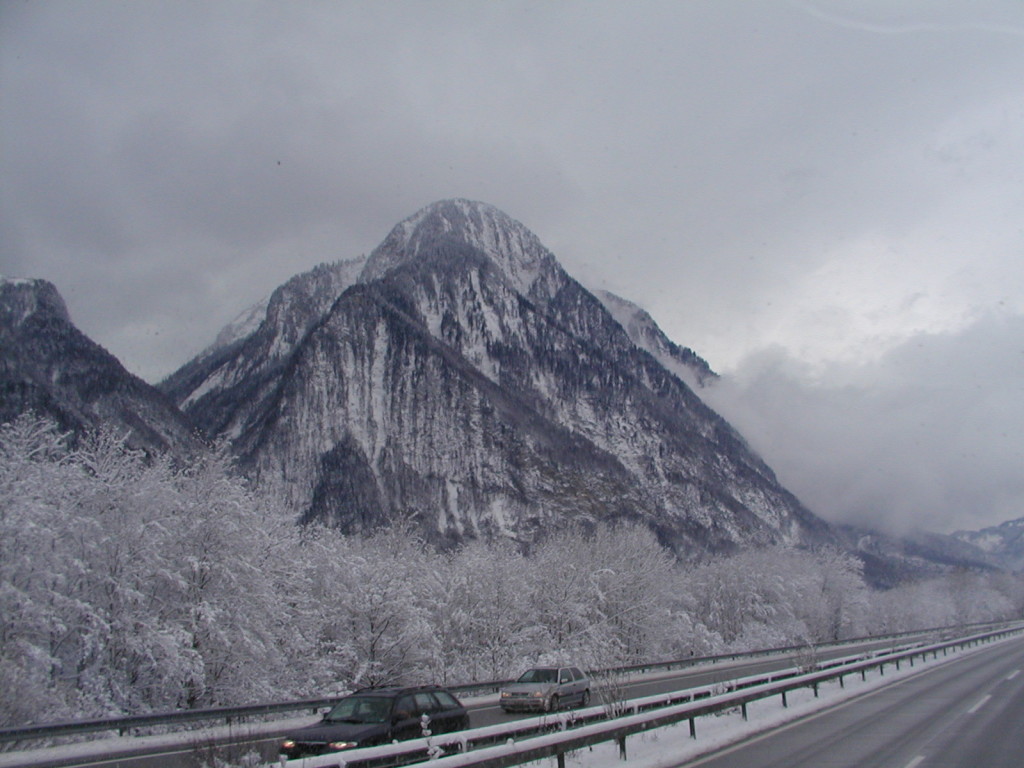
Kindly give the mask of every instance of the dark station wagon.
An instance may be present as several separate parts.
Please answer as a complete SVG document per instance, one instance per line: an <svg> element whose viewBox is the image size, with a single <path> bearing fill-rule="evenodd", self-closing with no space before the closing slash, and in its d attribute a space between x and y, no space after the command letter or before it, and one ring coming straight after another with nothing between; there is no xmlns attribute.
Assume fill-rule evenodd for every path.
<svg viewBox="0 0 1024 768"><path fill-rule="evenodd" d="M429 728L432 734L463 730L469 727L468 711L449 691L436 686L416 687L363 689L338 701L319 723L296 730L283 741L278 751L289 759L316 755L422 737L423 733L423 715L429 716Z"/></svg>

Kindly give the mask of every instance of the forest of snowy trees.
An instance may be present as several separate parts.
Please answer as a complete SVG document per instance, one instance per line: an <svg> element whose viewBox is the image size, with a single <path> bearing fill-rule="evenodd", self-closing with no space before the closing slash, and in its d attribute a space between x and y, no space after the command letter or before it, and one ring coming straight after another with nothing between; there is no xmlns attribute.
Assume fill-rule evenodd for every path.
<svg viewBox="0 0 1024 768"><path fill-rule="evenodd" d="M0 697L0 725L287 699L345 691L355 686L397 682L463 682L511 677L527 665L563 658L589 668L773 646L817 643L851 636L1024 616L1024 589L1018 577L966 573L874 593L865 585L857 559L837 551L755 550L707 562L679 563L643 528L627 525L553 534L526 553L506 542L472 542L452 552L434 551L401 522L367 537L346 537L331 529L296 525L292 515L236 478L223 448L182 464L129 451L117 436L102 433L70 444L51 422L25 417L0 428L0 687L17 695Z"/></svg>

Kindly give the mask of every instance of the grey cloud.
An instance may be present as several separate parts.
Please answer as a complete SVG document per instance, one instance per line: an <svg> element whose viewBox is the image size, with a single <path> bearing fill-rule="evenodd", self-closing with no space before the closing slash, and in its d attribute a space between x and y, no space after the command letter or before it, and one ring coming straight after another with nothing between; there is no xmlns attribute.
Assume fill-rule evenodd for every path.
<svg viewBox="0 0 1024 768"><path fill-rule="evenodd" d="M800 355L822 320L855 331L858 313L876 312L879 292L898 305L918 293L965 316L992 306L1024 313L1021 285L1024 130L1024 10L1016 0L942 1L901 4L839 0L762 4L744 0L500 2L138 2L40 0L0 5L0 273L53 279L79 325L144 378L159 379L211 342L220 327L289 277L322 261L359 256L375 246L398 220L436 199L457 196L486 200L532 228L575 276L641 303L671 335L728 374L745 354L778 343L783 355ZM863 295L805 305L808 275L843 260ZM765 370L763 386L799 393L793 360ZM862 477L849 477L850 515L878 507ZM818 390L802 392L812 413L829 400ZM848 358L872 341L870 334L849 340ZM899 269L901 260L929 268ZM896 326L910 311L891 313Z"/></svg>
<svg viewBox="0 0 1024 768"><path fill-rule="evenodd" d="M814 372L779 349L750 358L705 397L734 423L777 472L781 480L815 511L828 519L872 525L899 531L921 526L934 530L974 529L1024 515L1024 449L1019 438L1024 428L1024 315L990 315L959 333L916 336L867 365L833 366L825 372Z"/></svg>

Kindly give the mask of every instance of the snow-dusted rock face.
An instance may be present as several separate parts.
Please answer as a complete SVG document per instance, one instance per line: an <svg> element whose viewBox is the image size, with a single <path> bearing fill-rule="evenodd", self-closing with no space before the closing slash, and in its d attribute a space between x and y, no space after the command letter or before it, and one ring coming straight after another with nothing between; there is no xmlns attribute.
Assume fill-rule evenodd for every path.
<svg viewBox="0 0 1024 768"><path fill-rule="evenodd" d="M116 359L75 327L55 286L44 280L0 278L0 424L29 411L55 419L62 429L77 433L107 427L124 436L129 446L153 451L186 453L199 446L192 427L170 400L155 388L126 371Z"/></svg>
<svg viewBox="0 0 1024 768"><path fill-rule="evenodd" d="M657 325L651 316L639 306L612 293L600 290L593 292L624 329L635 344L650 353L667 369L681 378L692 387L702 388L719 377L705 361L689 348L682 347L671 341Z"/></svg>
<svg viewBox="0 0 1024 768"><path fill-rule="evenodd" d="M531 231L499 210L487 204L459 199L438 202L425 208L398 224L370 256L361 280L370 281L383 277L401 265L416 261L424 251L436 251L446 242L457 248L469 247L491 261L518 293L543 304L560 288L564 276L554 257Z"/></svg>
<svg viewBox="0 0 1024 768"><path fill-rule="evenodd" d="M669 364L684 366L697 380L712 373L698 357L688 358L645 318L646 337L635 340L604 303L571 278L529 230L491 206L462 200L436 202L398 225L369 257L356 281L299 276L286 284L305 286L271 301L259 330L211 349L170 378L164 387L210 436L228 434L243 464L261 484L281 492L307 520L325 520L351 530L367 529L394 517L415 517L428 535L439 541L498 535L529 542L544 530L572 523L625 518L644 521L677 549L724 549L754 543L811 541L829 537L828 529L778 484L772 473L726 422L706 407Z"/></svg>
<svg viewBox="0 0 1024 768"><path fill-rule="evenodd" d="M959 531L953 534L954 538L973 545L989 555L1004 568L1015 571L1024 571L1024 517L1005 522L997 526L985 528L978 531Z"/></svg>
<svg viewBox="0 0 1024 768"><path fill-rule="evenodd" d="M334 301L350 286L355 283L366 262L363 258L322 265L292 278L273 292L271 296L248 309L220 332L214 344L158 385L211 434L237 434L234 405L241 398L260 398L271 396L281 367L287 363L309 329L325 315Z"/></svg>

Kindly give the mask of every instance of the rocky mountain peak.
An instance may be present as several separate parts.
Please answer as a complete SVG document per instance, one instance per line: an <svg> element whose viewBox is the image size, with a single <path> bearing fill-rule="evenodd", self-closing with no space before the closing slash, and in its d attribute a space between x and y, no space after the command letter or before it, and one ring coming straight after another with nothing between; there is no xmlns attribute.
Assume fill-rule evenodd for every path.
<svg viewBox="0 0 1024 768"><path fill-rule="evenodd" d="M544 285L542 278L561 271L553 255L542 245L537 236L522 224L490 204L462 199L448 199L431 204L396 225L382 243L371 253L361 279L363 283L380 278L400 266L428 254L433 256L446 244L465 246L486 256L508 279L517 292L527 297L548 298L550 293Z"/></svg>
<svg viewBox="0 0 1024 768"><path fill-rule="evenodd" d="M561 526L625 519L642 521L677 550L723 550L750 543L828 541L828 529L787 492L739 435L695 395L686 382L714 375L703 361L667 340L651 318L634 305L605 296L603 302L570 277L530 230L491 205L459 199L435 202L396 225L360 268L358 261L296 276L271 297L258 328L184 367L161 385L207 436L229 438L242 468L260 485L290 503L304 521L323 521L350 531L368 530L398 516L417 520L427 537L443 544L476 537L505 537L526 544Z"/></svg>
<svg viewBox="0 0 1024 768"><path fill-rule="evenodd" d="M45 318L62 322L71 322L65 303L54 285L48 281L40 279L13 279L0 276L0 294L2 298L0 309L3 313L3 323L12 327L22 325L31 318L39 319Z"/></svg>

